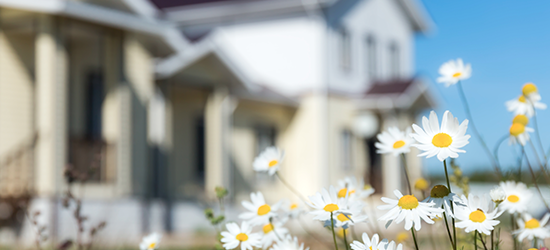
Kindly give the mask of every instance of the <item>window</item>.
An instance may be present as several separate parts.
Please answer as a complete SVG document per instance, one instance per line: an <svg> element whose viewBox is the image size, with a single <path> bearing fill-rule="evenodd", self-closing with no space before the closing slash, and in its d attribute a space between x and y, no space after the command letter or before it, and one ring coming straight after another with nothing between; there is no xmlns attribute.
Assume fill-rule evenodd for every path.
<svg viewBox="0 0 550 250"><path fill-rule="evenodd" d="M392 42L390 45L389 49L390 75L393 78L399 78L400 74L400 59L399 48L396 42Z"/></svg>
<svg viewBox="0 0 550 250"><path fill-rule="evenodd" d="M341 163L344 170L351 170L353 167L352 146L353 142L353 136L350 130L346 129L342 131L341 136Z"/></svg>
<svg viewBox="0 0 550 250"><path fill-rule="evenodd" d="M272 126L261 125L255 127L256 133L256 151L255 155L257 156L267 148L275 145L276 135L276 129ZM257 183L275 182L274 176L271 176L266 173L256 172Z"/></svg>
<svg viewBox="0 0 550 250"><path fill-rule="evenodd" d="M338 33L339 37L339 48L340 64L343 70L350 70L351 68L351 41L349 32L345 29L341 28Z"/></svg>
<svg viewBox="0 0 550 250"><path fill-rule="evenodd" d="M368 36L366 40L366 50L365 48L366 54L366 68L367 74L370 79L375 79L377 76L377 71L376 50L376 44L373 36Z"/></svg>

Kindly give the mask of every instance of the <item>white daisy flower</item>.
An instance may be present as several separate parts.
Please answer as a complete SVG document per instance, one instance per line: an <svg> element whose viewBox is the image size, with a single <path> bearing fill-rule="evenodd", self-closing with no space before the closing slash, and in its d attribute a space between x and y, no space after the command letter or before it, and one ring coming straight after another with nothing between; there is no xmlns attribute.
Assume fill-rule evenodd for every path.
<svg viewBox="0 0 550 250"><path fill-rule="evenodd" d="M287 199L283 200L279 202L281 204L280 209L281 207L282 212L280 215L280 219L285 222L289 219L292 218L297 218L300 214L304 212L303 203L299 202L292 202Z"/></svg>
<svg viewBox="0 0 550 250"><path fill-rule="evenodd" d="M440 128L437 114L432 110L428 118L424 116L422 120L423 129L413 123L413 128L416 133L411 135L419 143L412 145L425 152L418 155L419 156L425 156L429 158L437 155L438 160L443 161L448 157L457 158L459 153L466 153L461 148L468 144L469 142L470 135L465 135L468 125L468 121L466 118L459 126L459 121L449 111L445 111Z"/></svg>
<svg viewBox="0 0 550 250"><path fill-rule="evenodd" d="M337 193L334 187L331 185L328 192L324 187L321 192L322 193L317 193L313 196L308 197L312 204L308 204L316 210L309 212L316 217L312 219L323 221L331 220L331 214L336 215L343 213L350 214L345 208L347 207L348 200L347 198L341 199L337 198Z"/></svg>
<svg viewBox="0 0 550 250"><path fill-rule="evenodd" d="M261 236L257 233L251 233L252 227L245 221L243 221L240 228L237 223L227 223L226 225L227 231L221 232L222 237L221 242L224 243L223 246L226 249L234 249L241 245L241 250L251 250L255 247L260 247L261 245L260 240Z"/></svg>
<svg viewBox="0 0 550 250"><path fill-rule="evenodd" d="M280 241L285 238L289 231L285 228L283 227L282 223L278 222L274 222L276 223L269 223L263 226L262 229L263 234L261 240L263 250L264 249L266 249L274 243L272 242L276 242Z"/></svg>
<svg viewBox="0 0 550 250"><path fill-rule="evenodd" d="M526 144L530 139L529 133L531 133L535 131L531 128L526 126L520 123L513 123L510 128L509 131L510 134L509 139L510 139L509 144L515 144L519 143L520 145L525 146Z"/></svg>
<svg viewBox="0 0 550 250"><path fill-rule="evenodd" d="M269 223L269 219L277 214L274 212L277 211L281 203L276 203L275 205L271 206L265 202L264 197L260 191L256 193L251 193L251 202L247 201L243 201L242 204L248 211L243 213L239 215L239 219L240 218L247 221L250 225L254 226L259 225L263 225Z"/></svg>
<svg viewBox="0 0 550 250"><path fill-rule="evenodd" d="M153 233L144 237L143 237L142 241L140 244L140 250L152 250L157 249L159 244L162 237L160 234L156 233Z"/></svg>
<svg viewBox="0 0 550 250"><path fill-rule="evenodd" d="M503 189L499 186L497 186L490 191L490 196L492 200L495 204L499 204L503 202L506 198L506 194Z"/></svg>
<svg viewBox="0 0 550 250"><path fill-rule="evenodd" d="M353 241L350 245L352 250L386 250L386 246L388 243L386 239L379 241L379 234L374 234L370 239L367 233L363 233L362 238L363 242L357 241Z"/></svg>
<svg viewBox="0 0 550 250"><path fill-rule="evenodd" d="M396 156L402 153L410 153L410 147L414 141L409 135L411 134L411 129L407 128L405 132L401 131L396 127L391 127L386 131L384 131L376 136L380 142L376 142L375 145L378 154L386 154L391 153Z"/></svg>
<svg viewBox="0 0 550 250"><path fill-rule="evenodd" d="M535 113L535 109L544 110L547 108L547 105L539 101L530 100L523 95L520 95L519 97L508 101L505 103L508 111L512 112L516 115L526 115L527 117L531 117L536 114Z"/></svg>
<svg viewBox="0 0 550 250"><path fill-rule="evenodd" d="M350 213L346 214L342 214L334 215L335 228L336 227L343 227L347 228L352 225L365 221L368 217L366 214L363 214L363 203L360 201L355 201L350 204L348 209L345 209ZM327 220L325 223L326 226L330 226L331 221Z"/></svg>
<svg viewBox="0 0 550 250"><path fill-rule="evenodd" d="M520 242L527 238L527 239L531 241L537 239L543 240L550 237L550 229L546 228L545 226L550 218L550 214L546 213L540 221L536 219L534 219L531 215L527 214L523 214L523 218L519 218L517 221L520 228L512 233L516 234Z"/></svg>
<svg viewBox="0 0 550 250"><path fill-rule="evenodd" d="M356 177L352 176L338 181L338 190L337 194L338 198L344 198L347 196L352 200L359 198L364 199L373 194L375 190L369 185L365 185L362 178L358 181Z"/></svg>
<svg viewBox="0 0 550 250"><path fill-rule="evenodd" d="M439 71L440 76L437 80L438 83L444 83L448 87L456 83L461 80L465 80L471 77L471 65L469 64L464 65L464 64L461 58L460 58L455 61L453 60L446 62L440 66Z"/></svg>
<svg viewBox="0 0 550 250"><path fill-rule="evenodd" d="M289 234L284 240L276 243L271 249L272 250L309 250L309 247L308 247L304 249L304 245L302 242L301 246L298 241L297 237L292 238Z"/></svg>
<svg viewBox="0 0 550 250"><path fill-rule="evenodd" d="M451 206L451 202L455 208L458 206L463 206L461 199L455 194L450 192L446 186L442 185L437 185L432 188L429 197L424 200L424 202L431 202L435 203L434 207L440 208L444 208L444 210L447 216L455 217Z"/></svg>
<svg viewBox="0 0 550 250"><path fill-rule="evenodd" d="M538 91L538 89L536 85L532 83L526 83L522 88L522 94L529 100L534 103L540 101L541 99L541 97Z"/></svg>
<svg viewBox="0 0 550 250"><path fill-rule="evenodd" d="M474 230L487 235L501 222L495 219L504 212L494 209L494 204L488 197L480 197L470 194L467 199L463 194L462 198L462 202L466 205L455 208L455 216L460 221L456 223L456 227L460 228L464 228L466 233L472 232Z"/></svg>
<svg viewBox="0 0 550 250"><path fill-rule="evenodd" d="M282 162L284 158L284 151L281 150L275 147L268 147L258 156L254 159L253 166L254 170L258 172L267 172L271 175L275 174L279 169Z"/></svg>
<svg viewBox="0 0 550 250"><path fill-rule="evenodd" d="M533 194L527 187L524 183L511 181L505 182L500 182L500 186L506 195L506 199L499 205L500 208L512 214L517 212L521 213L525 212L530 204L531 199Z"/></svg>
<svg viewBox="0 0 550 250"><path fill-rule="evenodd" d="M384 250L401 250L403 249L403 245L401 244L397 244L393 241L391 241L386 247Z"/></svg>
<svg viewBox="0 0 550 250"><path fill-rule="evenodd" d="M385 210L390 210L377 220L384 220L387 222L386 227L390 225L395 220L396 224L405 220L405 230L410 230L414 224L416 232L421 229L421 219L430 224L435 222L429 217L434 217L444 211L443 209L434 207L435 203L419 202L417 198L413 195L407 195L403 196L401 192L395 189L394 194L398 199L398 200L382 197L382 201L389 205L384 205L378 206L378 209Z"/></svg>

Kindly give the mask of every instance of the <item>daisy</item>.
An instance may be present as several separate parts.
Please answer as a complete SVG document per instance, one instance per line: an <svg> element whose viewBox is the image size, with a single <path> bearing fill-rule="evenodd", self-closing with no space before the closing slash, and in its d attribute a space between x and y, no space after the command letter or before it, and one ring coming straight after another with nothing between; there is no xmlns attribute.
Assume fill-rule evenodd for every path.
<svg viewBox="0 0 550 250"><path fill-rule="evenodd" d="M425 179L421 177L422 178L419 178L415 181L414 188L418 190L424 190L428 189L429 185L428 181Z"/></svg>
<svg viewBox="0 0 550 250"><path fill-rule="evenodd" d="M347 177L342 180L338 181L338 190L337 194L338 198L344 198L349 195L350 200L354 200L356 198L366 198L376 191L369 185L365 185L362 177L359 181L354 177Z"/></svg>
<svg viewBox="0 0 550 250"><path fill-rule="evenodd" d="M522 88L522 94L526 97L531 101L533 102L537 102L541 100L541 97L535 84L531 83L526 83Z"/></svg>
<svg viewBox="0 0 550 250"><path fill-rule="evenodd" d="M511 181L501 182L500 186L506 195L506 199L502 203L500 206L502 209L507 211L510 213L522 213L526 211L531 199L533 195L531 191L527 187L524 183Z"/></svg>
<svg viewBox="0 0 550 250"><path fill-rule="evenodd" d="M261 247L260 240L261 236L256 233L251 233L252 227L245 221L243 221L240 228L237 223L227 223L226 226L227 230L221 233L222 237L221 242L224 243L223 246L226 249L234 249L241 245L241 250L251 250L255 247Z"/></svg>
<svg viewBox="0 0 550 250"><path fill-rule="evenodd" d="M382 154L386 154L391 153L396 156L402 153L409 153L411 144L415 141L409 136L411 133L411 129L407 128L405 132L400 131L397 127L389 127L388 131L384 131L376 136L379 141L374 144L377 149L377 153Z"/></svg>
<svg viewBox="0 0 550 250"><path fill-rule="evenodd" d="M547 105L539 101L534 100L530 100L523 95L521 95L517 98L512 100L510 100L505 103L508 111L512 112L516 115L525 115L528 117L532 117L535 113L535 109L544 110L547 108Z"/></svg>
<svg viewBox="0 0 550 250"><path fill-rule="evenodd" d="M387 244L386 248L383 250L401 250L403 249L403 245L401 244L397 244L393 241L392 241L388 244Z"/></svg>
<svg viewBox="0 0 550 250"><path fill-rule="evenodd" d="M353 241L350 245L352 250L386 250L385 246L388 244L387 240L379 241L379 236L378 234L374 234L372 238L369 238L368 234L367 233L363 233L362 238L363 242L357 241Z"/></svg>
<svg viewBox="0 0 550 250"><path fill-rule="evenodd" d="M384 205L378 206L378 209L385 210L391 210L378 219L387 221L386 227L390 225L394 220L399 223L405 220L405 230L410 230L414 224L416 232L421 229L421 219L430 224L435 222L429 217L434 217L435 215L440 214L444 211L443 209L434 207L435 203L419 202L417 198L413 195L407 195L403 196L401 192L395 189L394 194L398 199L398 200L382 197L382 201L389 205Z"/></svg>
<svg viewBox="0 0 550 250"><path fill-rule="evenodd" d="M475 230L484 234L489 235L496 225L497 225L501 222L495 219L500 216L503 212L492 208L495 207L491 200L485 197L480 197L470 194L467 199L463 194L462 198L462 202L466 205L458 207L455 211L455 216L460 221L456 223L456 227L460 228L464 228L466 233L471 232Z"/></svg>
<svg viewBox="0 0 550 250"><path fill-rule="evenodd" d="M464 65L463 61L460 58L455 61L451 60L441 65L439 69L439 74L441 75L437 80L438 83L444 83L448 87L451 85L455 84L459 81L468 79L471 75L471 65L469 64Z"/></svg>
<svg viewBox="0 0 550 250"><path fill-rule="evenodd" d="M510 140L509 144L515 144L520 143L523 147L530 139L529 133L531 133L535 131L531 128L527 127L521 123L513 123L510 128L509 130L510 136L509 135Z"/></svg>
<svg viewBox="0 0 550 250"><path fill-rule="evenodd" d="M528 214L523 214L523 219L519 217L518 221L519 229L512 233L518 235L518 240L521 242L526 238L531 241L536 238L543 240L550 237L550 229L546 228L545 226L550 218L550 214L546 213L540 221L536 219L532 218L532 216Z"/></svg>
<svg viewBox="0 0 550 250"><path fill-rule="evenodd" d="M527 116L520 114L518 115L516 115L513 119L512 123L519 123L525 125L523 126L527 126L529 122L529 118Z"/></svg>
<svg viewBox="0 0 550 250"><path fill-rule="evenodd" d="M506 198L506 194L503 189L499 186L497 186L490 191L490 196L493 202L498 205L503 202Z"/></svg>
<svg viewBox="0 0 550 250"><path fill-rule="evenodd" d="M284 151L281 150L275 147L268 147L258 156L254 159L253 166L254 170L258 172L267 172L271 175L275 174L279 169L284 157Z"/></svg>
<svg viewBox="0 0 550 250"><path fill-rule="evenodd" d="M308 204L316 210L310 212L310 214L315 215L314 219L322 221L326 221L331 219L331 215L337 215L343 213L350 214L345 208L347 207L348 199L338 199L336 189L331 185L328 192L324 187L321 192L322 193L317 193L313 196L308 197L313 204Z"/></svg>
<svg viewBox="0 0 550 250"><path fill-rule="evenodd" d="M262 248L266 249L275 242L277 242L284 238L285 238L289 231L281 225L283 224L278 222L276 223L269 223L263 226L262 229L263 234L261 238Z"/></svg>
<svg viewBox="0 0 550 250"><path fill-rule="evenodd" d="M270 218L276 215L275 211L280 207L280 203L274 204L276 205L271 206L265 202L264 197L260 191L256 193L251 193L251 202L247 201L243 201L242 204L248 211L243 213L239 215L239 218L246 220L250 225L254 226L259 225L263 225L269 223Z"/></svg>
<svg viewBox="0 0 550 250"><path fill-rule="evenodd" d="M280 207L282 210L281 219L284 221L288 220L290 218L296 218L304 211L302 203L294 202L289 201L291 200L285 199L279 202L281 205Z"/></svg>
<svg viewBox="0 0 550 250"><path fill-rule="evenodd" d="M353 225L357 223L365 221L368 217L368 216L362 213L363 207L363 203L359 201L358 201L351 203L347 210L350 214L342 214L334 215L335 228L336 227L342 227L347 228L351 225ZM325 221L325 226L330 226L330 220Z"/></svg>
<svg viewBox="0 0 550 250"><path fill-rule="evenodd" d="M297 237L292 238L289 234L284 240L276 243L271 249L272 250L309 250L309 247L308 247L304 249L304 245L303 242L300 246Z"/></svg>
<svg viewBox="0 0 550 250"><path fill-rule="evenodd" d="M416 133L411 135L419 143L412 145L425 152L418 155L419 156L425 156L429 158L437 155L438 160L443 161L448 157L457 158L459 153L466 153L461 148L468 144L469 142L470 135L465 135L468 125L468 119L465 120L459 125L458 119L454 117L449 111L445 111L440 128L438 118L435 112L431 111L429 118L425 117L422 118L423 129L413 123L413 128Z"/></svg>
<svg viewBox="0 0 550 250"><path fill-rule="evenodd" d="M156 233L153 233L149 235L144 237L143 237L142 241L140 244L140 250L152 250L157 248L160 241L162 237L160 234Z"/></svg>
<svg viewBox="0 0 550 250"><path fill-rule="evenodd" d="M455 194L450 192L446 186L442 185L437 185L432 188L429 197L424 200L424 202L431 202L435 203L435 207L439 208L443 207L445 212L447 216L455 217L452 211L451 202L455 208L458 206L463 206L461 199Z"/></svg>

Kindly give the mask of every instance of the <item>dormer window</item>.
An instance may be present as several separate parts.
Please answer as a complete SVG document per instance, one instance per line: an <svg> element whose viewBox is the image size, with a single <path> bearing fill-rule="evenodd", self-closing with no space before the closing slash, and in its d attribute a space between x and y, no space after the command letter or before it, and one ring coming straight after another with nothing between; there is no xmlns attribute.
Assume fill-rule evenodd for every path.
<svg viewBox="0 0 550 250"><path fill-rule="evenodd" d="M389 47L389 60L390 66L389 64L390 72L390 77L396 79L400 77L400 53L398 44L396 42L392 42Z"/></svg>
<svg viewBox="0 0 550 250"><path fill-rule="evenodd" d="M351 41L349 32L344 28L340 28L338 32L339 45L338 43L339 49L340 64L343 70L350 70L351 68Z"/></svg>
<svg viewBox="0 0 550 250"><path fill-rule="evenodd" d="M366 55L365 56L366 69L368 77L373 80L377 78L377 59L376 42L373 36L369 35L366 39L365 50Z"/></svg>

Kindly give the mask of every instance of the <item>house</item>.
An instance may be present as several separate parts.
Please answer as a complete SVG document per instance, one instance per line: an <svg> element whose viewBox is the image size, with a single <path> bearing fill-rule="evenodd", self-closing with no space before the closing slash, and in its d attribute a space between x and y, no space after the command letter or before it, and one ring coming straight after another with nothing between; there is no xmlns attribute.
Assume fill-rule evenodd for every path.
<svg viewBox="0 0 550 250"><path fill-rule="evenodd" d="M154 231L191 238L195 228L208 228L202 214L203 204L212 199L215 186L228 187L233 202L244 199L255 189L272 199L297 198L274 178L251 170L254 157L268 146L275 145L287 151L281 175L303 194L310 195L350 174L368 181L381 195L400 187L400 163L397 158L375 154L375 134L389 126L407 127L420 111L435 105L427 87L414 73L414 34L428 32L431 24L421 5L413 0L172 0L0 0L0 191L0 227L15 227L21 243L32 243L35 237L31 223L17 221L18 201L30 201L32 211L41 211L40 223L46 225L49 238L53 243L74 237L77 229L71 210L62 206L68 187L64 174L68 170L80 179L70 186L75 195L82 199L82 213L88 216L86 229L106 220L108 225L94 240L101 244L135 244L143 234ZM421 176L421 161L413 153L407 160L413 177Z"/></svg>
<svg viewBox="0 0 550 250"><path fill-rule="evenodd" d="M233 202L248 199L250 191L262 191L265 196L274 201L283 198L298 199L292 192L273 177L253 172L253 159L266 147L274 145L286 150L281 175L304 195L311 195L349 175L365 179L381 194L389 194L396 189L402 189L402 180L400 159L392 156L379 156L375 151L376 134L389 126L397 126L403 129L412 124L420 111L435 106L434 99L420 78L415 77L414 64L414 34L427 32L432 25L421 4L412 0L328 0L312 1L290 0L197 1L187 0L174 1L152 0L168 20L174 22L195 49L172 55L157 63L157 83L166 101L167 135L162 147L166 158L166 168L157 176L169 176L160 182L168 192L164 196L176 200L199 200L206 203L204 197L214 198L214 188L219 185L229 188ZM407 159L413 178L421 177L421 161L414 150ZM195 224L188 222L187 231L205 222L199 221Z"/></svg>

